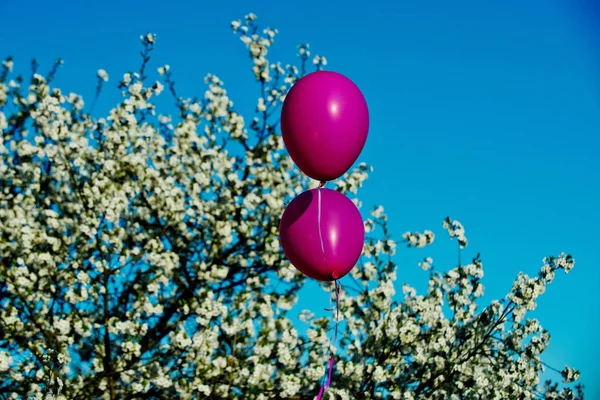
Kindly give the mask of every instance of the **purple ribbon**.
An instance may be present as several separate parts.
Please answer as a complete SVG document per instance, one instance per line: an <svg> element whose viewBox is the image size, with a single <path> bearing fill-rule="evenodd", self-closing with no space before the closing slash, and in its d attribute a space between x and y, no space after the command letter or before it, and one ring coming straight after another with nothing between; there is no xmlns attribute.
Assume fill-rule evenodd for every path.
<svg viewBox="0 0 600 400"><path fill-rule="evenodd" d="M321 400L322 397L330 387L334 363L335 353L333 349L330 349L331 353L329 364L329 371L328 371L326 384L321 386L319 393L316 400ZM335 286L335 318L335 322L334 335L332 343L333 346L337 341L338 328L339 314L339 285L338 280L334 280ZM332 311L332 316L333 314L333 308Z"/></svg>

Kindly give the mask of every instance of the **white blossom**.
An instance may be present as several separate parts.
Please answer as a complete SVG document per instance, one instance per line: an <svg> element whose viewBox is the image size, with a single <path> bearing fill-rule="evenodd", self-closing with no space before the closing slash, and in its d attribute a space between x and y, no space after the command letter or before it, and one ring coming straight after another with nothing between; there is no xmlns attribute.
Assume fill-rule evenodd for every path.
<svg viewBox="0 0 600 400"><path fill-rule="evenodd" d="M109 78L107 72L103 69L99 69L97 72L97 74L98 78L99 78L105 82L107 82Z"/></svg>
<svg viewBox="0 0 600 400"><path fill-rule="evenodd" d="M158 68L157 70L160 75L163 76L170 70L170 66L167 64L163 66Z"/></svg>
<svg viewBox="0 0 600 400"><path fill-rule="evenodd" d="M4 351L0 351L0 372L4 372L9 370L11 365L13 361L13 359L10 354Z"/></svg>
<svg viewBox="0 0 600 400"><path fill-rule="evenodd" d="M4 67L9 71L7 72L12 72L14 64L14 62L13 61L9 59L10 60L4 60L2 63L3 67Z"/></svg>

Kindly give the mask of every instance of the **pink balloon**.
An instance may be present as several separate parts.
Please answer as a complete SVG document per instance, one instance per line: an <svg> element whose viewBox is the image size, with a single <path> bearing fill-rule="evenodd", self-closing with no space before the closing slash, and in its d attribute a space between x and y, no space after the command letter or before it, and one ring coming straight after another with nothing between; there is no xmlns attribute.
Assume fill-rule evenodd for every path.
<svg viewBox="0 0 600 400"><path fill-rule="evenodd" d="M280 241L285 255L296 268L309 277L322 281L330 281L339 279L348 273L355 265L361 255L364 244L364 225L359 211L352 201L342 194L334 190L322 188L309 190L297 196L286 208L282 216L280 224Z"/></svg>
<svg viewBox="0 0 600 400"><path fill-rule="evenodd" d="M327 71L319 71L307 75L296 82L287 95L282 108L281 127L284 143L291 157L303 173L316 180L325 181L336 179L345 173L357 159L366 142L369 126L369 116L367 104L359 88L349 79L338 73Z"/></svg>

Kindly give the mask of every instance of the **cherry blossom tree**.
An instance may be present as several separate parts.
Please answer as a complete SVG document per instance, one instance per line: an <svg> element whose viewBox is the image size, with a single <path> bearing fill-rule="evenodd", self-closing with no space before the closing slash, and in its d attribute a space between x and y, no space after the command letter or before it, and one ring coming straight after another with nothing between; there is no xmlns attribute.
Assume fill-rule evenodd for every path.
<svg viewBox="0 0 600 400"><path fill-rule="evenodd" d="M291 321L300 312L294 306L305 279L283 256L278 239L278 222L286 204L296 195L317 184L299 173L286 153L278 129L279 109L288 89L304 74L327 65L325 57L311 57L309 45L298 46L299 65L283 65L266 58L278 31L259 28L253 13L231 26L248 51L259 94L254 117L240 116L219 77L207 74L205 95L194 98L181 97L168 64L150 73L150 56L156 41L152 34L142 36L142 62L137 72L126 72L118 84L123 99L102 119L91 114L80 95L64 93L52 84L61 62L42 75L36 62L27 78L15 75L11 57L1 63L0 81L0 398L112 399L235 398L239 399L312 398L317 393L328 362L332 320L302 311L299 318L309 326L305 335ZM540 382L540 373L547 367L539 357L549 344L549 333L527 315L557 272L569 273L575 260L567 254L544 258L538 277L520 274L505 298L481 305L483 268L480 256L467 263L450 261L451 270L437 270L429 257L419 264L430 284L422 295L407 285L402 286L404 301L394 302L397 266L392 258L396 248L382 207L376 207L365 222L368 235L361 263L342 281L339 308L340 337L329 398L456 399L583 399L581 385L571 386L580 373L568 367L561 371L564 383ZM362 163L332 184L353 199L372 168ZM435 241L433 231L404 233L399 243L422 248ZM468 245L463 226L448 218L442 224L461 249ZM174 99L174 115L161 114L153 103L163 91ZM96 99L110 80L107 71L98 70Z"/></svg>

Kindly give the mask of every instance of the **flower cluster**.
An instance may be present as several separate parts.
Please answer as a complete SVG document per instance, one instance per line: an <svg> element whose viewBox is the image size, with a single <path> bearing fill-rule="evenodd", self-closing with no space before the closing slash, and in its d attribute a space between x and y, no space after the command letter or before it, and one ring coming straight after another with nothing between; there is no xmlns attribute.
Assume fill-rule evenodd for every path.
<svg viewBox="0 0 600 400"><path fill-rule="evenodd" d="M435 234L432 231L426 230L422 233L416 232L406 232L402 235L402 239L407 243L407 247L413 247L422 248L427 245L432 244L435 238Z"/></svg>
<svg viewBox="0 0 600 400"><path fill-rule="evenodd" d="M465 248L469 242L466 237L464 228L460 222L455 220L453 222L449 217L445 217L447 218L443 222L443 228L447 230L450 237L452 239L456 237L458 241L461 248Z"/></svg>

